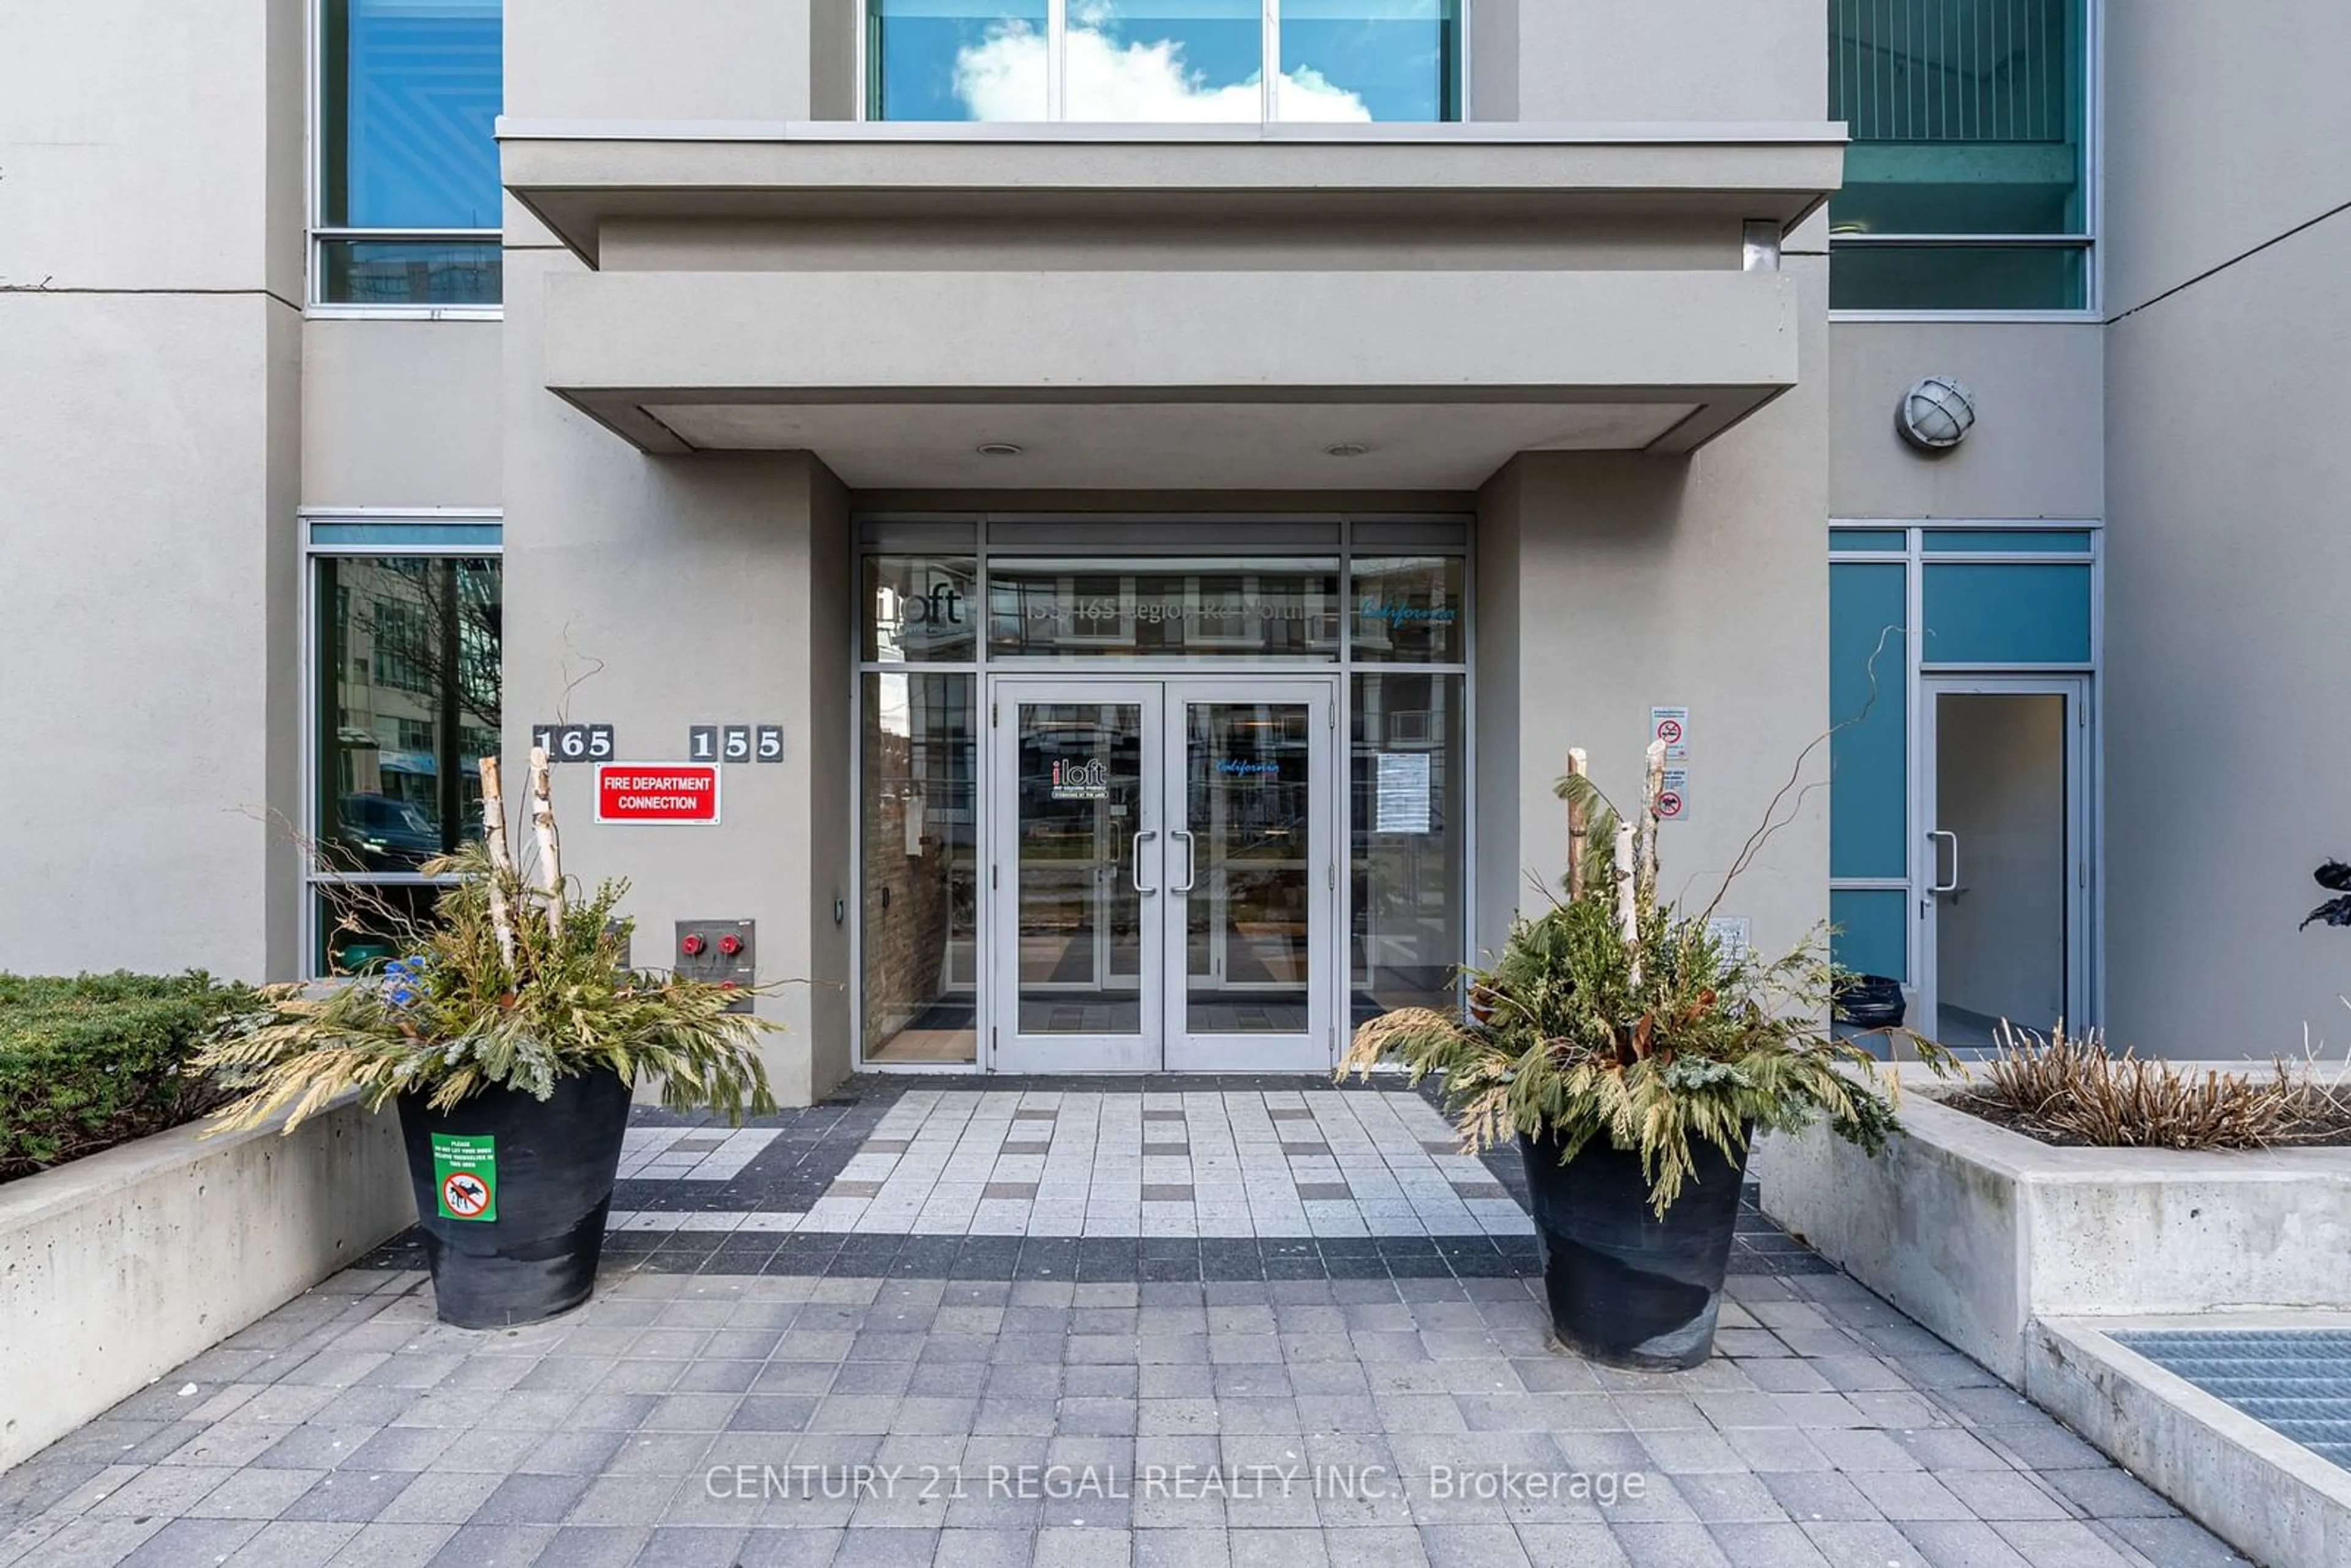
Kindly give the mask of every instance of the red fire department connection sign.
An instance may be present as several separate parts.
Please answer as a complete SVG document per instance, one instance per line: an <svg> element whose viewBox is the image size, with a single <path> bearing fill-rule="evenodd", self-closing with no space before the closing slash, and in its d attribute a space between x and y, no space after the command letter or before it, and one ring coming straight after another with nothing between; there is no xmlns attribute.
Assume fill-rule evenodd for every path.
<svg viewBox="0 0 2351 1568"><path fill-rule="evenodd" d="M719 820L719 768L716 766L684 764L606 764L596 767L596 820L601 823L716 823Z"/></svg>

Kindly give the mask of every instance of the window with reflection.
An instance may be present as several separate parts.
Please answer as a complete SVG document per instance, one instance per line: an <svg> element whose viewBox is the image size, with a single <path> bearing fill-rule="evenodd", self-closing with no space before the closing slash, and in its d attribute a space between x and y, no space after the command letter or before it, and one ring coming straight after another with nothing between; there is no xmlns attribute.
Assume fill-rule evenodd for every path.
<svg viewBox="0 0 2351 1568"><path fill-rule="evenodd" d="M972 1062L977 1057L977 744L973 675L878 673L863 675L862 972L865 1060L874 1062Z"/></svg>
<svg viewBox="0 0 2351 1568"><path fill-rule="evenodd" d="M1352 563L1350 616L1353 656L1358 660L1389 663L1454 664L1467 660L1463 605L1463 559L1458 556L1411 558L1359 558Z"/></svg>
<svg viewBox="0 0 2351 1568"><path fill-rule="evenodd" d="M1446 1009L1455 1004L1456 970L1467 945L1462 904L1466 848L1464 675L1402 671L1356 674L1352 678L1352 1011L1356 1023L1404 1006Z"/></svg>
<svg viewBox="0 0 2351 1568"><path fill-rule="evenodd" d="M1139 656L1336 660L1340 635L1339 574L1336 562L1256 561L1244 570L1217 570L1200 563L1140 561L1112 566L992 560L987 582L988 652L992 657L1061 657Z"/></svg>
<svg viewBox="0 0 2351 1568"><path fill-rule="evenodd" d="M976 560L968 556L869 556L864 566L863 659L876 663L972 662L977 656L978 609Z"/></svg>
<svg viewBox="0 0 2351 1568"><path fill-rule="evenodd" d="M400 918L428 914L434 893L417 880L433 862L480 833L479 759L498 753L501 721L502 575L496 558L329 557L316 561L318 735L312 842L321 946L312 958L322 973L355 972L395 956Z"/></svg>
<svg viewBox="0 0 2351 1568"><path fill-rule="evenodd" d="M2088 303L2091 237L2087 171L2087 0L1832 0L1828 9L1830 117L1850 127L1844 185L1831 199L1831 304L1837 308L1897 310L2084 308Z"/></svg>
<svg viewBox="0 0 2351 1568"><path fill-rule="evenodd" d="M1460 119L1460 19L1458 0L1281 0L1277 9L1261 0L1070 0L1059 28L1044 5L1025 0L868 0L868 114L882 120L1085 122L1438 121Z"/></svg>
<svg viewBox="0 0 2351 1568"><path fill-rule="evenodd" d="M329 303L449 306L497 304L501 297L501 188L494 123L503 102L502 0L324 0L321 12L319 117L319 197L317 272L319 298Z"/></svg>

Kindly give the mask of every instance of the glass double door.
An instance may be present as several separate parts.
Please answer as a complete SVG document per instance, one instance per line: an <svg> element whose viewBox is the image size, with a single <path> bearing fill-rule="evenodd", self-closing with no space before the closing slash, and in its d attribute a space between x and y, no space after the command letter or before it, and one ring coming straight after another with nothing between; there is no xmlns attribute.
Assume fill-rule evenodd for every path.
<svg viewBox="0 0 2351 1568"><path fill-rule="evenodd" d="M1336 1060L1334 681L1311 678L1108 680L1004 677L990 687L993 796L990 900L992 1064L1000 1071L1316 1071Z"/></svg>

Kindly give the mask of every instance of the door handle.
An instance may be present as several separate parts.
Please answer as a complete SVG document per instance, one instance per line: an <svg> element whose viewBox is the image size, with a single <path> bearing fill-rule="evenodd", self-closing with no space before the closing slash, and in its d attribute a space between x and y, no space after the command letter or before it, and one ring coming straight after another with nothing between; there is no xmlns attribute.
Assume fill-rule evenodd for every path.
<svg viewBox="0 0 2351 1568"><path fill-rule="evenodd" d="M1186 869L1183 883L1169 889L1172 894L1187 894L1193 891L1196 878L1196 860L1194 835L1187 831L1170 831L1170 841L1183 840L1186 856Z"/></svg>
<svg viewBox="0 0 2351 1568"><path fill-rule="evenodd" d="M1133 841L1131 869L1131 880L1135 892L1146 894L1156 892L1156 887L1145 887L1140 880L1144 843L1158 837L1156 831L1144 831L1136 833Z"/></svg>
<svg viewBox="0 0 2351 1568"><path fill-rule="evenodd" d="M1958 836L1954 831L1944 830L1931 830L1928 834L1930 841L1940 839L1949 841L1950 855L1949 881L1936 880L1928 890L1931 895L1951 894L1958 893L1959 873L1959 852ZM1939 854L1937 858L1939 866Z"/></svg>

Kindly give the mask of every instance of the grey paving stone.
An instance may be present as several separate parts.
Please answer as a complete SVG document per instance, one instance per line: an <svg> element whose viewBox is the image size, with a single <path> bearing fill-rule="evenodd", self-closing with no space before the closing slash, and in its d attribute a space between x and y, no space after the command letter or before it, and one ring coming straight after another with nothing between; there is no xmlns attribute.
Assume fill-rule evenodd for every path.
<svg viewBox="0 0 2351 1568"><path fill-rule="evenodd" d="M380 1521L361 1526L329 1561L330 1568L419 1568L431 1560L455 1532L455 1525L389 1523Z"/></svg>
<svg viewBox="0 0 2351 1568"><path fill-rule="evenodd" d="M1605 1524L1595 1522L1520 1523L1515 1527L1521 1547L1533 1568L1624 1568L1630 1561L1624 1548Z"/></svg>
<svg viewBox="0 0 2351 1568"><path fill-rule="evenodd" d="M939 1531L935 1562L946 1568L1029 1568L1034 1550L1033 1532L1026 1530L949 1528ZM1139 1546L1136 1562L1143 1562Z"/></svg>
<svg viewBox="0 0 2351 1568"><path fill-rule="evenodd" d="M249 1462L263 1468L313 1469L332 1469L349 1461L380 1429L371 1427L340 1427L305 1424L296 1427L265 1451L254 1457Z"/></svg>
<svg viewBox="0 0 2351 1568"><path fill-rule="evenodd" d="M1926 1560L1917 1546L1891 1523L1859 1521L1825 1521L1801 1525L1805 1534L1835 1568L1865 1565L1869 1568L1926 1568Z"/></svg>
<svg viewBox="0 0 2351 1568"><path fill-rule="evenodd" d="M586 1478L557 1475L511 1475L503 1479L476 1510L469 1522L484 1525L552 1525L562 1521L587 1489Z"/></svg>
<svg viewBox="0 0 2351 1568"><path fill-rule="evenodd" d="M1807 1429L1802 1435L1837 1469L1850 1473L1893 1471L1917 1471L1923 1469L1918 1459L1883 1432L1868 1429Z"/></svg>
<svg viewBox="0 0 2351 1568"><path fill-rule="evenodd" d="M420 1476L378 1515L381 1521L458 1525L469 1521L506 1478L500 1474L483 1472L429 1471Z"/></svg>
<svg viewBox="0 0 2351 1568"><path fill-rule="evenodd" d="M2133 1518L2163 1518L2179 1516L2177 1508L2125 1471L2109 1466L2103 1469L2060 1469L2049 1472L2046 1478L2050 1484L2091 1516L2107 1521Z"/></svg>
<svg viewBox="0 0 2351 1568"><path fill-rule="evenodd" d="M1633 1568L1732 1568L1706 1526L1693 1522L1620 1522L1612 1521L1608 1528Z"/></svg>
<svg viewBox="0 0 2351 1568"><path fill-rule="evenodd" d="M754 1528L745 1538L738 1551L741 1568L826 1568L831 1562L843 1534L840 1529L798 1529Z"/></svg>
<svg viewBox="0 0 2351 1568"><path fill-rule="evenodd" d="M2103 1527L2159 1568L2243 1568L2248 1561L2190 1519L2178 1516L2164 1518L2129 1518L2101 1521Z"/></svg>
<svg viewBox="0 0 2351 1568"><path fill-rule="evenodd" d="M1717 1523L1710 1527L1718 1548L1733 1568L1845 1568L1844 1564L1831 1564L1817 1546L1796 1523Z"/></svg>
<svg viewBox="0 0 2351 1568"><path fill-rule="evenodd" d="M1934 1476L1914 1471L1884 1470L1855 1472L1851 1478L1861 1493L1886 1519L1899 1523L1914 1521L1963 1521L1977 1518L1973 1511Z"/></svg>
<svg viewBox="0 0 2351 1568"><path fill-rule="evenodd" d="M1877 1521L1884 1517L1849 1477L1834 1471L1766 1472L1760 1478L1788 1517L1798 1523L1823 1521Z"/></svg>
<svg viewBox="0 0 2351 1568"><path fill-rule="evenodd" d="M1324 1535L1317 1529L1278 1526L1259 1528L1237 1528L1228 1532L1228 1542L1232 1568L1325 1568L1332 1563Z"/></svg>
<svg viewBox="0 0 2351 1568"><path fill-rule="evenodd" d="M1229 1568L1230 1555L1227 1531L1221 1528L1139 1528L1133 1534L1133 1568ZM942 1562L946 1561L947 1542L942 1537ZM1018 1561L1027 1563L1025 1555Z"/></svg>
<svg viewBox="0 0 2351 1568"><path fill-rule="evenodd" d="M2034 1568L2137 1568L2129 1557L2082 1522L2071 1520L2037 1520L1993 1523L1994 1531ZM2163 1568L2188 1568L2188 1563L2178 1559L2160 1559Z"/></svg>
<svg viewBox="0 0 2351 1568"><path fill-rule="evenodd" d="M466 1525L455 1531L431 1561L434 1568L517 1568L538 1561L557 1532L549 1526L488 1524Z"/></svg>
<svg viewBox="0 0 2351 1568"><path fill-rule="evenodd" d="M671 1526L653 1528L636 1561L643 1568L730 1568L737 1560L738 1549L749 1533L746 1526ZM542 1561L557 1563L552 1545Z"/></svg>
<svg viewBox="0 0 2351 1568"><path fill-rule="evenodd" d="M602 1475L592 1479L564 1517L566 1524L602 1528L623 1527L649 1528L664 1515L673 1498L691 1482L680 1477L636 1475Z"/></svg>
<svg viewBox="0 0 2351 1568"><path fill-rule="evenodd" d="M85 1511L94 1517L147 1515L174 1517L185 1514L232 1475L226 1469L152 1466L134 1471L91 1503Z"/></svg>
<svg viewBox="0 0 2351 1568"><path fill-rule="evenodd" d="M2008 1427L1980 1429L1976 1435L2022 1467L2042 1473L2064 1469L2107 1469L2112 1463L2103 1453L2044 1416L2036 1421Z"/></svg>
<svg viewBox="0 0 2351 1568"><path fill-rule="evenodd" d="M2078 1511L2028 1474L2003 1469L1943 1470L1937 1478L1979 1518L1993 1522L2068 1520Z"/></svg>
<svg viewBox="0 0 2351 1568"><path fill-rule="evenodd" d="M1989 1525L1973 1520L1909 1521L1900 1527L1932 1568L2034 1568Z"/></svg>
<svg viewBox="0 0 2351 1568"><path fill-rule="evenodd" d="M1038 1532L1031 1559L1036 1568L1102 1568L1105 1564L1131 1562L1133 1548L1131 1531L1121 1529L1080 1527L1047 1528Z"/></svg>
<svg viewBox="0 0 2351 1568"><path fill-rule="evenodd" d="M267 1523L235 1550L233 1562L240 1568L319 1568L334 1560L362 1527L356 1521L291 1521L282 1520Z"/></svg>
<svg viewBox="0 0 2351 1568"><path fill-rule="evenodd" d="M224 1559L260 1531L260 1522L238 1520L177 1519L167 1521L147 1517L86 1517L57 1534L46 1546L20 1560L27 1563L58 1563L78 1564L124 1563L133 1568L183 1568L190 1563L209 1563Z"/></svg>
<svg viewBox="0 0 2351 1568"><path fill-rule="evenodd" d="M1786 1523L1789 1516L1776 1497L1757 1476L1743 1473L1692 1473L1677 1476L1671 1484L1699 1521L1709 1523Z"/></svg>
<svg viewBox="0 0 2351 1568"><path fill-rule="evenodd" d="M293 1521L364 1523L373 1520L416 1479L415 1472L372 1470L352 1468L328 1473L280 1511L278 1518Z"/></svg>

